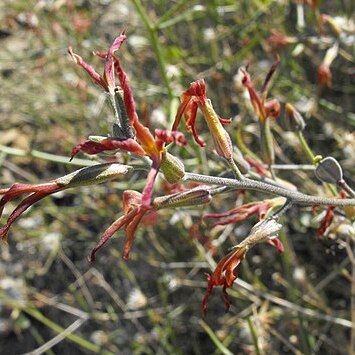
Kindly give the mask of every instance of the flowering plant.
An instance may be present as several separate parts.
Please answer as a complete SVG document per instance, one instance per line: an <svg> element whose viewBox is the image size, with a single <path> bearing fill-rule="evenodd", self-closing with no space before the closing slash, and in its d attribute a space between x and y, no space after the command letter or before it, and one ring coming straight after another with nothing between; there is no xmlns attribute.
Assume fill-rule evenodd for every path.
<svg viewBox="0 0 355 355"><path fill-rule="evenodd" d="M278 56L267 75L260 94L256 91L248 67L242 68L242 83L249 95L249 99L259 124L261 153L264 164L254 161L251 167L223 125L232 121L220 118L207 95L206 82L202 79L195 81L180 96L181 101L171 130L156 129L154 134L140 121L129 80L116 54L126 39L126 33L122 31L105 53L95 52L97 56L104 59L104 68L102 76L69 47L69 53L75 63L84 69L98 86L103 89L113 110L112 134L108 136L92 136L72 149L71 159L78 154L98 155L108 151L129 154L141 164L122 165L111 156L105 163L84 168L46 183L36 184L17 184L0 189L0 214L8 203L20 197L27 195L11 213L0 231L0 238L6 240L11 226L29 207L48 195L70 188L98 183L122 176L139 169L148 171L142 192L127 189L123 194L123 214L107 228L90 254L89 261L94 261L96 252L103 247L116 232L123 228L126 233L123 254L124 259L129 258L135 233L141 221L163 209L212 204L214 196L228 193L230 197L234 191L256 191L278 197L265 199L255 199L241 204L239 199L234 209L223 213L205 213L204 218L222 218L211 226L235 224L256 214L259 221L252 227L247 237L232 248L230 252L220 260L212 275L208 275L207 291L203 301L203 312L207 310L207 301L214 287L222 285L224 303L228 309L230 302L226 289L232 287L238 275L237 268L253 246L264 242L273 245L281 254L283 247L277 235L282 227L280 219L292 205L315 206L328 206L327 213L321 227L321 235L325 234L333 219L336 208L355 205L355 192L345 181L340 166L334 158L314 157L302 135L305 125L301 115L289 102L286 106L286 112L290 123L307 155L317 168L317 177L326 184L332 184L344 191L340 198L307 195L297 191L294 186L286 186L275 176L272 165L275 159L274 141L270 120L279 117L282 104L276 99L266 100L270 79L276 70L280 61ZM198 174L186 171L183 160L169 152L171 145L186 146L188 142L183 133L179 131L182 117L184 117L187 131L191 132L196 143L203 149L207 144L197 133L196 120L200 109L208 129L205 134L207 142L211 141L215 150L217 164L227 163L228 168L223 176ZM170 185L179 183L181 190L156 197L156 180L160 173ZM271 170L270 177L259 172ZM186 182L194 182L196 186L190 188ZM329 67L331 60L327 59L325 63ZM329 85L329 76L324 85Z"/></svg>

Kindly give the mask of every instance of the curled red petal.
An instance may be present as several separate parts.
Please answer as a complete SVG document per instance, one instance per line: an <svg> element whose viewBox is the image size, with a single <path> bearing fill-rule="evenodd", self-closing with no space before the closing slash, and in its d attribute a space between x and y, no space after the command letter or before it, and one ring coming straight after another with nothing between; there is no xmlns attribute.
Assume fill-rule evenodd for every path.
<svg viewBox="0 0 355 355"><path fill-rule="evenodd" d="M189 104L184 114L188 131L192 132L194 139L199 146L203 147L205 146L205 142L201 139L199 137L196 129L195 122L197 114L198 105L196 101L192 100Z"/></svg>
<svg viewBox="0 0 355 355"><path fill-rule="evenodd" d="M71 159L80 152L83 152L89 154L97 154L104 151L109 150L115 150L120 149L125 150L138 155L144 156L146 153L143 149L135 140L130 138L124 140L120 140L116 138L107 138L100 142L86 141L76 146L72 149L71 155Z"/></svg>
<svg viewBox="0 0 355 355"><path fill-rule="evenodd" d="M129 79L127 75L121 66L118 58L114 56L113 55L114 61L114 65L121 87L123 91L123 97L126 110L131 124L133 125L135 121L139 120L138 119L138 115L137 115L135 103L132 92Z"/></svg>
<svg viewBox="0 0 355 355"><path fill-rule="evenodd" d="M206 316L207 312L207 306L208 300L211 294L212 290L214 286L210 281L211 277L212 276L206 273L208 283L207 290L206 289L205 295L202 302L202 311L204 316Z"/></svg>
<svg viewBox="0 0 355 355"><path fill-rule="evenodd" d="M208 284L207 288L202 304L202 309L204 314L206 314L207 308L207 302L210 295L214 286L223 286L223 299L227 310L229 309L230 303L228 294L226 289L231 287L238 276L236 269L244 257L246 250L245 248L236 247L232 252L228 254L219 261L215 270L212 275L207 276L208 280Z"/></svg>
<svg viewBox="0 0 355 355"><path fill-rule="evenodd" d="M233 121L230 119L224 119L219 116L218 117L219 121L223 124L229 124Z"/></svg>
<svg viewBox="0 0 355 355"><path fill-rule="evenodd" d="M200 79L190 84L190 87L185 93L191 96L195 96L199 101L202 104L204 104L207 99L206 94L206 85L204 80L202 79Z"/></svg>
<svg viewBox="0 0 355 355"><path fill-rule="evenodd" d="M126 231L126 237L124 245L123 256L124 260L129 258L132 245L136 230L145 213L149 210L148 209L140 208L139 209L139 210L132 220L127 224L125 229Z"/></svg>
<svg viewBox="0 0 355 355"><path fill-rule="evenodd" d="M248 72L246 68L244 70L243 68L241 69L244 75L242 82L243 84L248 90L251 102L257 117L258 117L262 124L264 122L265 118L263 102L259 95L256 91L255 89L249 73Z"/></svg>
<svg viewBox="0 0 355 355"><path fill-rule="evenodd" d="M106 91L109 91L107 85L105 81L100 74L97 73L94 68L83 60L81 56L78 55L73 52L72 47L68 47L68 52L71 56L75 63L81 66L89 75L94 81L96 83L100 86Z"/></svg>
<svg viewBox="0 0 355 355"><path fill-rule="evenodd" d="M181 103L179 107L172 127L172 131L176 131L179 125L180 125L181 119L191 99L191 97L187 95L183 94L181 96Z"/></svg>
<svg viewBox="0 0 355 355"><path fill-rule="evenodd" d="M323 237L328 227L329 227L333 220L335 215L334 212L335 207L333 206L329 206L327 209L326 214L317 232L317 233L319 237Z"/></svg>
<svg viewBox="0 0 355 355"><path fill-rule="evenodd" d="M107 85L107 86L111 92L114 92L115 88L114 55L115 51L117 51L120 47L127 37L125 33L126 32L122 32L113 42L108 51L105 57L104 75L104 79Z"/></svg>
<svg viewBox="0 0 355 355"><path fill-rule="evenodd" d="M268 240L268 243L276 248L279 254L280 254L284 252L284 248L283 244L280 239L276 238Z"/></svg>
<svg viewBox="0 0 355 355"><path fill-rule="evenodd" d="M167 144L173 142L177 144L179 146L183 146L187 144L187 140L185 139L184 134L178 131L173 131L157 129L155 131L156 142L158 146L159 146L161 150L164 143L166 143Z"/></svg>
<svg viewBox="0 0 355 355"><path fill-rule="evenodd" d="M111 225L104 233L101 237L99 241L94 248L93 248L88 257L89 262L91 262L95 261L95 256L96 252L102 248L108 241L113 235L116 232L123 226L129 223L136 215L138 211L138 208L136 208L131 210L128 214L124 215L119 218L113 223Z"/></svg>
<svg viewBox="0 0 355 355"><path fill-rule="evenodd" d="M6 203L24 194L38 192L47 193L51 193L52 189L57 187L58 188L60 187L54 182L49 182L51 183L38 184L32 185L34 184L20 184L16 183L9 188L2 191L3 196L0 200L0 217L1 215L4 207Z"/></svg>
<svg viewBox="0 0 355 355"><path fill-rule="evenodd" d="M19 216L23 213L32 205L36 202L51 194L60 190L61 190L61 187L55 184L53 184L50 189L49 187L44 191L36 192L32 194L23 200L21 202L14 210L10 215L6 223L0 230L0 239L6 239L7 234L12 224L16 221Z"/></svg>

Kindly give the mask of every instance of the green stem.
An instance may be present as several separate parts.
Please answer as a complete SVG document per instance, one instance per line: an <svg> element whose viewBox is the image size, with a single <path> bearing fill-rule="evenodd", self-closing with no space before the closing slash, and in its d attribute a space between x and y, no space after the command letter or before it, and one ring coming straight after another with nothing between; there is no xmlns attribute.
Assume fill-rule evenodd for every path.
<svg viewBox="0 0 355 355"><path fill-rule="evenodd" d="M95 161L75 158L71 161L69 161L69 157L52 154L36 150L32 150L28 151L21 149L8 147L0 144L0 151L6 154L23 157L30 156L44 160L71 165L84 166L92 166L98 163Z"/></svg>
<svg viewBox="0 0 355 355"><path fill-rule="evenodd" d="M293 204L308 205L308 206L315 205L340 206L342 207L347 206L355 206L355 198L349 199L328 198L308 195L298 192L293 191L277 186L272 185L259 181L252 180L244 177L242 180L209 176L185 172L184 181L193 181L216 185L233 187L239 189L254 190L284 197L290 200Z"/></svg>
<svg viewBox="0 0 355 355"><path fill-rule="evenodd" d="M157 32L157 27L152 23L148 17L144 8L140 0L132 0L133 3L141 17L142 20L145 24L148 30L153 48L155 52L160 70L162 78L168 94L170 101L174 98L173 93L169 80L167 76L167 72L163 56L161 47L159 43Z"/></svg>
<svg viewBox="0 0 355 355"><path fill-rule="evenodd" d="M238 128L236 134L236 139L237 145L241 151L243 153L253 159L259 161L259 157L250 150L244 143L242 136L242 130L241 126L239 127Z"/></svg>
<svg viewBox="0 0 355 355"><path fill-rule="evenodd" d="M207 323L202 320L198 320L199 324L205 331L216 346L221 353L225 355L231 355L233 354L229 349L225 347L223 343L218 339L216 335L213 331L207 324Z"/></svg>
<svg viewBox="0 0 355 355"><path fill-rule="evenodd" d="M312 151L305 139L303 134L302 131L301 131L296 132L296 133L301 145L310 163L315 164L315 156Z"/></svg>
<svg viewBox="0 0 355 355"><path fill-rule="evenodd" d="M241 172L232 157L228 162L229 165L236 178L236 179L241 180L244 178L243 174Z"/></svg>
<svg viewBox="0 0 355 355"><path fill-rule="evenodd" d="M112 354L111 352L105 351L102 352L102 349L97 345L92 343L81 337L71 333L66 333L64 328L63 328L56 323L47 318L41 313L37 309L29 307L26 307L21 310L23 311L55 332L59 334L64 333L65 338L67 338L75 343L92 352L97 353L101 352L103 354Z"/></svg>
<svg viewBox="0 0 355 355"><path fill-rule="evenodd" d="M255 354L257 355L261 355L260 349L258 343L258 339L256 330L254 325L251 319L251 317L248 317L247 320L250 331L254 345L255 350Z"/></svg>
<svg viewBox="0 0 355 355"><path fill-rule="evenodd" d="M302 148L306 155L308 159L313 165L317 166L318 164L317 156L315 156L305 139L302 131L297 131L296 134L302 147ZM337 195L337 192L335 188L330 184L325 184L326 188L335 196Z"/></svg>

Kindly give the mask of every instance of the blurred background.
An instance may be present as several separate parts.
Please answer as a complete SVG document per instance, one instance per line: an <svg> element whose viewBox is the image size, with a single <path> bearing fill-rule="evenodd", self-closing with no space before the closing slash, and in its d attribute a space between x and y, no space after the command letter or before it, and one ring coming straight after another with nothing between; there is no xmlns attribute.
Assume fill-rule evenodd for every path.
<svg viewBox="0 0 355 355"><path fill-rule="evenodd" d="M3 242L0 249L0 349L3 354L41 353L58 354L347 354L354 350L355 299L353 246L349 241L352 228L349 217L340 211L322 239L317 233L326 210L294 206L282 221L284 227L281 234L286 250L281 256L271 247L262 244L251 250L239 269L239 279L230 291L232 302L230 311L225 314L221 288L214 289L209 301L207 318L202 317L201 304L207 285L205 273L210 272L231 247L243 239L256 221L253 217L234 225L210 227L210 221L201 222L200 215L206 212L222 212L234 207L241 197L236 193L220 196L209 206L161 211L155 225L140 225L129 261L124 261L121 256L123 233L119 232L99 254L95 263L90 266L87 256L103 231L122 213L122 193L127 187L141 191L145 181L139 173L94 187L73 189L47 198L32 208L11 228L8 245ZM355 145L354 82L353 52L355 33L352 1L301 1L251 0L247 1L127 0L3 0L0 4L0 187L5 188L16 182L35 183L48 181L90 163L91 157L84 157L73 166L68 161L72 147L91 134L105 135L111 131L113 119L104 94L67 55L68 45L101 73L103 69L102 60L92 55L93 50L105 51L119 33L126 28L128 36L118 55L130 78L141 121L152 129L171 127L179 102L179 96L194 80L205 78L209 96L221 117L234 119L228 129L234 142L259 155L258 126L240 87L239 68L249 64L249 70L259 91L277 52L282 59L267 96L290 102L302 113L307 125L304 135L315 155L332 156L339 160L351 185L354 168ZM328 195L327 191L316 178L294 133L287 131L283 113L273 124L276 146L276 164L287 167L277 170L278 176L307 194ZM173 151L182 158L188 171L217 175L225 170L209 148L200 150L187 132L189 147ZM336 48L336 54L330 64L331 78L319 74L320 64L328 64L330 48ZM269 196L248 191L243 202L258 201ZM162 178L156 185L156 195L166 194L169 188ZM199 118L198 130L211 147L210 138ZM2 223L15 206L12 202L4 212ZM306 169L292 169L291 164L307 164Z"/></svg>

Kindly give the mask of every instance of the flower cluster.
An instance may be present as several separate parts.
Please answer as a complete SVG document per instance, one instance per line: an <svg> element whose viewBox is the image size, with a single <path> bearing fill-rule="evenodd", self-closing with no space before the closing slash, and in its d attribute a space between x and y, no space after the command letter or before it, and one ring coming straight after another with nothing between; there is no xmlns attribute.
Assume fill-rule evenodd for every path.
<svg viewBox="0 0 355 355"><path fill-rule="evenodd" d="M230 303L227 291L238 277L237 269L251 247L260 243L268 243L275 247L279 253L283 252L283 246L277 235L282 225L278 223L281 216L291 204L295 202L306 205L324 205L329 206L319 232L323 236L333 219L336 206L355 206L354 199L333 199L304 195L274 176L271 166L274 162L274 143L269 120L280 115L280 102L276 99L266 99L270 80L281 60L278 56L267 74L260 93L256 91L253 81L247 67L240 69L240 83L259 123L262 164L253 153L246 160L241 152L248 150L245 146L240 149L233 145L231 137L223 125L232 123L217 114L207 94L206 82L202 79L193 82L180 96L180 104L171 130L156 129L153 133L140 121L129 80L116 54L126 39L124 30L112 43L106 52L94 52L98 57L104 60L103 74L99 73L69 46L68 52L75 63L81 67L106 94L114 116L111 136L92 136L75 146L71 152L71 160L79 153L94 155L101 153L120 151L140 160L140 168L148 171L142 192L127 189L123 194L123 213L105 230L88 257L90 262L95 260L96 253L108 243L115 233L123 229L126 236L123 249L123 258L128 260L139 224L146 219L156 220L158 212L163 209L203 205L210 203L215 195L237 190L242 191L253 190L278 196L274 198L245 203L223 213L206 213L201 218L218 219L210 226L234 224L255 215L258 221L251 229L249 235L219 261L212 275L208 275L207 289L202 305L204 314L207 309L207 302L214 287L222 286L225 306L229 309ZM0 230L0 239L6 241L10 227L30 206L47 196L66 189L98 183L117 178L134 171L137 165L122 165L111 156L109 162L84 168L46 183L36 184L14 184L7 188L0 189L0 217L5 207L18 198L23 198L10 214L5 224ZM183 148L188 142L178 129L183 118L197 145L204 148L208 139L212 141L214 150L222 162L228 164L229 169L220 176L209 176L186 172L183 162L168 150L172 144ZM318 164L314 174L323 182L339 185L349 196L354 197L355 193L345 181L339 163L331 157L316 159L307 147L302 135L305 125L302 115L290 104L286 103L286 115L290 130L296 132L307 154ZM335 45L327 52L319 72L319 79L322 86L331 86L330 65L337 55L339 46ZM269 43L279 47L292 43L293 39L273 30ZM156 196L155 182L160 172L169 186L165 195ZM208 128L203 140L196 131L196 120L200 111ZM228 177L231 172L235 173L233 179ZM188 180L196 185L184 184ZM311 2L315 8L317 2ZM250 165L255 169L250 171Z"/></svg>

